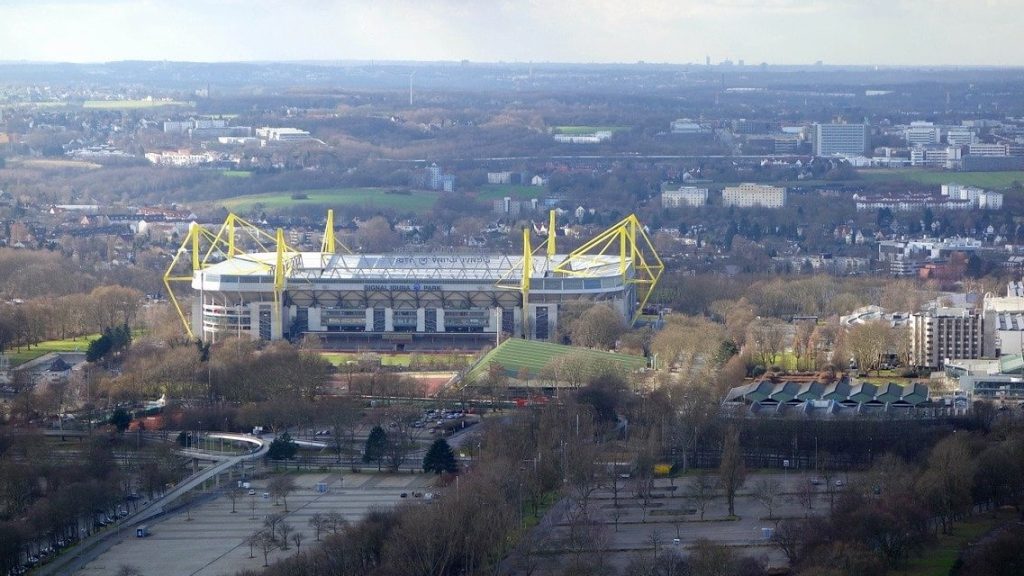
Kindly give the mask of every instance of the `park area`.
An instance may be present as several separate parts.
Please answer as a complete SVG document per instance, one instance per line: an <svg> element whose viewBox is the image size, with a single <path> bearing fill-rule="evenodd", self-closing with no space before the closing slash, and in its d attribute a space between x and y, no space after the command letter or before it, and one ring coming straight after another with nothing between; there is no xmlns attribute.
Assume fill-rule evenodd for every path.
<svg viewBox="0 0 1024 576"><path fill-rule="evenodd" d="M344 206L367 206L379 208L388 208L406 212L425 211L433 207L439 195L436 191L402 191L379 188L334 188L299 191L285 191L241 196L216 202L231 212L242 213L258 209L276 211L297 207L315 207L322 210Z"/></svg>
<svg viewBox="0 0 1024 576"><path fill-rule="evenodd" d="M6 352L12 367L15 367L50 353L76 352L83 353L88 349L90 340L98 338L100 334L95 334L66 339L45 341L34 345L30 348L26 347L11 349Z"/></svg>
<svg viewBox="0 0 1024 576"><path fill-rule="evenodd" d="M917 168L906 168L902 169L870 169L858 170L858 174L864 180L871 182L894 182L901 181L919 184L939 186L943 184L953 183L968 186L975 186L987 189L998 190L1011 188L1016 184L1024 184L1024 171L976 172L953 172L940 170Z"/></svg>

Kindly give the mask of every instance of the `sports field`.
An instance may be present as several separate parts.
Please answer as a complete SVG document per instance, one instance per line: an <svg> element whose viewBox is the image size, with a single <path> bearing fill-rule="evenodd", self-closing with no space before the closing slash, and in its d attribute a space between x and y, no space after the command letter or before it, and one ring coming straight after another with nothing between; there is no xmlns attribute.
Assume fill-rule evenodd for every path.
<svg viewBox="0 0 1024 576"><path fill-rule="evenodd" d="M91 334L93 335L82 336L72 339L56 340L46 341L34 346L30 349L24 348L20 350L15 349L7 350L6 354L10 361L12 366L17 366L40 357L51 352L85 352L89 345L89 341L99 337L99 334Z"/></svg>
<svg viewBox="0 0 1024 576"><path fill-rule="evenodd" d="M102 168L102 165L91 162L76 160L53 158L33 158L29 159L13 159L8 161L7 165L10 167L19 167L41 169L63 169L67 168L76 169L95 169Z"/></svg>
<svg viewBox="0 0 1024 576"><path fill-rule="evenodd" d="M1024 171L988 172L952 172L940 170L916 168L886 169L858 170L859 175L865 180L872 181L904 181L938 186L944 184L953 183L990 189L1003 189L1010 188L1016 181L1024 185Z"/></svg>
<svg viewBox="0 0 1024 576"><path fill-rule="evenodd" d="M253 209L257 204L261 204L264 209L273 211L298 206L313 206L325 209L340 206L365 205L383 208L391 208L402 211L420 211L432 208L440 194L435 191L413 191L409 193L389 193L389 190L381 188L337 188L300 191L288 191L242 196L217 202L230 211L241 212ZM305 199L295 199L292 195L305 195Z"/></svg>
<svg viewBox="0 0 1024 576"><path fill-rule="evenodd" d="M506 375L512 377L525 373L534 379L554 359L564 356L577 356L586 359L588 365L596 366L608 363L619 366L628 372L646 367L647 361L644 357L606 352L546 342L510 338L488 353L468 376L470 380L487 373L492 362L502 366Z"/></svg>
<svg viewBox="0 0 1024 576"><path fill-rule="evenodd" d="M193 107L192 103L180 101L140 99L134 100L88 100L83 103L83 108L90 109L140 109L167 106L182 106Z"/></svg>

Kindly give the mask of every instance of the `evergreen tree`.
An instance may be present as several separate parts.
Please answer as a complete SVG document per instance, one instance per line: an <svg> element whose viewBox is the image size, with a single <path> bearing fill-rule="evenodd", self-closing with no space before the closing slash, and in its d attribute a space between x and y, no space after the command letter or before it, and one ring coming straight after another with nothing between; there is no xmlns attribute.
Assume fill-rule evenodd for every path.
<svg viewBox="0 0 1024 576"><path fill-rule="evenodd" d="M126 431L130 425L132 419L132 415L122 408L117 408L112 414L109 420L109 423L115 426L118 432L122 433Z"/></svg>
<svg viewBox="0 0 1024 576"><path fill-rule="evenodd" d="M286 460L294 457L298 449L297 444L293 441L288 433L284 432L272 441L267 453L267 458L275 460Z"/></svg>
<svg viewBox="0 0 1024 576"><path fill-rule="evenodd" d="M458 465L454 453L447 441L443 438L439 438L433 442L423 459L423 470L426 472L433 472L437 474L446 473L455 473L458 469Z"/></svg>
<svg viewBox="0 0 1024 576"><path fill-rule="evenodd" d="M383 428L378 425L371 430L365 445L363 457L363 461L367 463L375 461L378 463L378 470L380 470L382 460L388 444L387 434Z"/></svg>
<svg viewBox="0 0 1024 576"><path fill-rule="evenodd" d="M89 345L86 352L86 360L89 362L94 363L102 359L109 353L112 348L112 340L105 334L98 338L90 341Z"/></svg>

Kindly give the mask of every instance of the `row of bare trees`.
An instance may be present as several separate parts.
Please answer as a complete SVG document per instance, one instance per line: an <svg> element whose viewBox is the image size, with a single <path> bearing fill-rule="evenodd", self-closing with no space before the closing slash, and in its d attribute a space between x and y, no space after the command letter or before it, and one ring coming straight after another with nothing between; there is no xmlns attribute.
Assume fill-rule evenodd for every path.
<svg viewBox="0 0 1024 576"><path fill-rule="evenodd" d="M0 304L0 352L7 349L29 347L48 339L62 339L102 332L104 328L134 323L142 307L143 294L136 289L119 286L101 286L88 293L39 297L15 303ZM89 343L83 339L82 351Z"/></svg>
<svg viewBox="0 0 1024 576"><path fill-rule="evenodd" d="M1024 506L1024 430L1016 423L1000 431L987 434L958 433L949 435L934 446L923 464L917 465L890 454L880 458L867 474L839 494L829 516L781 520L772 541L787 556L799 575L836 574L885 574L888 570L902 568L910 558L924 550L940 534L949 534L954 526L978 511L1009 505L1021 510Z"/></svg>

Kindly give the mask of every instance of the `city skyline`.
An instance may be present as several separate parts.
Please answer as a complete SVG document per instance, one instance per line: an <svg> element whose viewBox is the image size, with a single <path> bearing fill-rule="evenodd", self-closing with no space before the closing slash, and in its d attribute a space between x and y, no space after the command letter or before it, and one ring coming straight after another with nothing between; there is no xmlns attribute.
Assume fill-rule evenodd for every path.
<svg viewBox="0 0 1024 576"><path fill-rule="evenodd" d="M647 0L626 5L608 0L578 0L556 3L508 0L485 3L451 0L416 2L409 0L297 0L285 3L275 0L148 1L109 0L10 0L0 7L0 53L6 61L95 62L124 60L243 61L354 60L561 62L604 63L641 61L676 64L730 61L748 64L815 64L898 66L1023 66L1024 57L1016 47L1016 23L1024 20L1024 3L1007 0L989 0L968 5L947 0L928 2L921 0L730 0L688 1Z"/></svg>

